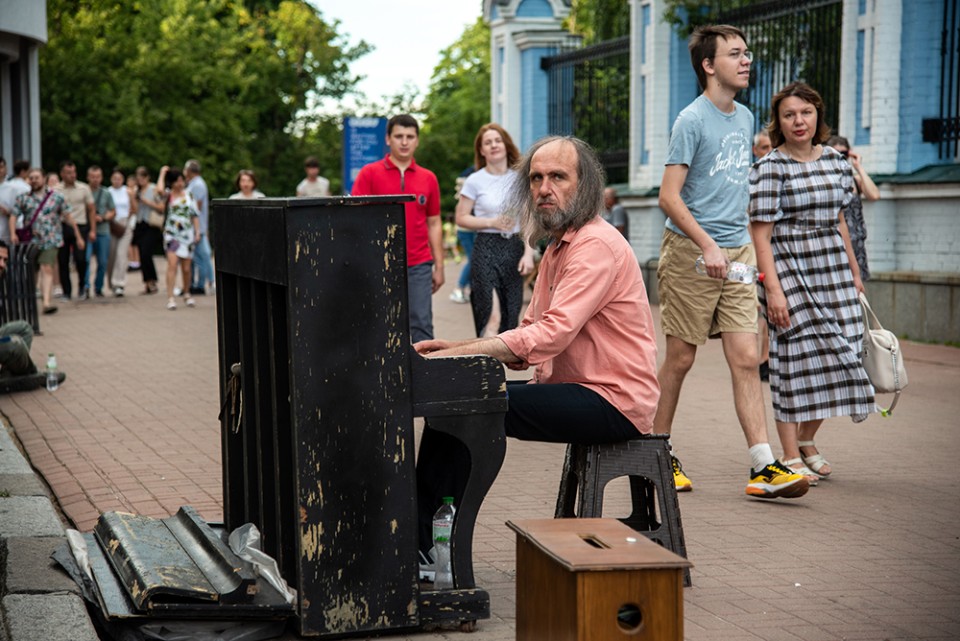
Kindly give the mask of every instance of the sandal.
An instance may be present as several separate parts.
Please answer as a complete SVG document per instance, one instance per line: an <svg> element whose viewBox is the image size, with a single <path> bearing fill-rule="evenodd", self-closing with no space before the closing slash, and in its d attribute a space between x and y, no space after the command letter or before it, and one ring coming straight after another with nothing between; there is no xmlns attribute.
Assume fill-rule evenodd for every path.
<svg viewBox="0 0 960 641"><path fill-rule="evenodd" d="M166 306L168 310L172 310L170 311L176 310L177 306L175 301L174 298L169 298Z"/></svg>
<svg viewBox="0 0 960 641"><path fill-rule="evenodd" d="M821 454L817 453L807 456L801 450L801 454L804 464L809 468L820 478L826 478L832 473L832 469L825 472L821 471L825 467L831 467L831 465ZM801 448L807 447L810 448L816 448L814 440L808 441L799 441L797 445Z"/></svg>
<svg viewBox="0 0 960 641"><path fill-rule="evenodd" d="M781 460L782 464L797 473L803 475L807 480L810 487L817 486L821 477L807 466L799 457L787 460Z"/></svg>

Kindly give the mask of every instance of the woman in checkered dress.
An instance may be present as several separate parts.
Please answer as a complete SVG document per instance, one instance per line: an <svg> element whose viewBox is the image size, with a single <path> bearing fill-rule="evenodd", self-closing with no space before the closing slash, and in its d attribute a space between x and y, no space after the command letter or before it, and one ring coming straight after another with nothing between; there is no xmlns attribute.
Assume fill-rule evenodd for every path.
<svg viewBox="0 0 960 641"><path fill-rule="evenodd" d="M830 474L830 464L819 454L812 439L825 418L849 415L857 423L875 411L874 391L861 364L863 321L857 295L863 288L843 214L855 193L851 167L836 150L821 144L829 137L829 128L823 123L824 105L818 93L804 83L791 83L772 100L770 133L775 149L755 164L750 173L750 218L759 267L767 276L759 288L760 302L770 330L770 384L775 418L784 452L784 463L816 480Z"/></svg>

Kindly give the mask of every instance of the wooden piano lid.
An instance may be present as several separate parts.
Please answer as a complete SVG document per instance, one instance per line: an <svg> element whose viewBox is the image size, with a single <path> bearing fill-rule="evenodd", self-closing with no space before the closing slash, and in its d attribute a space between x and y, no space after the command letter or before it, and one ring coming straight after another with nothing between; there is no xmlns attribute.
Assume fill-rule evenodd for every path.
<svg viewBox="0 0 960 641"><path fill-rule="evenodd" d="M645 536L615 519L602 518L580 519L540 519L505 522L508 526L561 566L572 572L641 569L663 569L692 567L692 563L650 540Z"/></svg>

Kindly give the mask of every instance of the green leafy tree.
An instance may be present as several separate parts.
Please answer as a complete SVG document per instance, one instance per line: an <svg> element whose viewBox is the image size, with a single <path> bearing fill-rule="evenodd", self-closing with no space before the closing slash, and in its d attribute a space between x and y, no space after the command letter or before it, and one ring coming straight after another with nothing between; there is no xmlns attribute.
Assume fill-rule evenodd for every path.
<svg viewBox="0 0 960 641"><path fill-rule="evenodd" d="M615 38L630 35L630 8L632 3L622 0L573 0L570 13L565 22L565 28L574 33L582 36L584 45L590 45Z"/></svg>
<svg viewBox="0 0 960 641"><path fill-rule="evenodd" d="M422 107L424 118L420 147L417 154L418 162L436 173L441 187L442 209L445 214L451 214L455 205L454 190L456 179L466 167L473 165L473 142L479 127L490 121L490 31L481 17L468 26L457 40L441 52L440 62L435 67L428 92Z"/></svg>
<svg viewBox="0 0 960 641"><path fill-rule="evenodd" d="M121 3L105 0L49 0L48 5L48 45L41 51L41 105L44 157L50 166L71 157L82 168L90 164L130 168L143 163L155 172L162 163L178 165L191 156L200 161L214 197L230 194L234 175L239 168L254 168L266 194L290 195L302 172L303 155L312 145L330 138L331 122L302 116L317 97L341 98L351 91L357 79L349 73L349 64L370 49L365 43L349 47L337 33L338 23L325 21L320 13L305 1L243 2L236 0L133 0Z"/></svg>
<svg viewBox="0 0 960 641"><path fill-rule="evenodd" d="M768 4L782 10L782 0L715 0L708 2L697 0L665 0L664 19L674 26L680 37L687 38L697 26L717 23L723 14L747 7L760 4Z"/></svg>

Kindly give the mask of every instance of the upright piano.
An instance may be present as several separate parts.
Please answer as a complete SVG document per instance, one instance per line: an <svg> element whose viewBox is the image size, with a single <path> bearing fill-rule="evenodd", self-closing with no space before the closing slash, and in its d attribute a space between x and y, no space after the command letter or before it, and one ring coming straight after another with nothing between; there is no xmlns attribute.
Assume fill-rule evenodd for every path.
<svg viewBox="0 0 960 641"><path fill-rule="evenodd" d="M408 317L404 203L410 196L214 200L210 228L216 262L224 509L226 530L251 522L261 530L264 550L276 559L287 583L297 591L296 610L300 634L319 637L386 633L451 621L467 625L489 616L489 595L475 584L472 561L472 539L477 513L502 464L505 448L502 416L507 406L503 368L488 356L424 359L411 348ZM419 580L417 487L413 419L423 415L431 428L460 440L472 454L468 481L456 498L458 510L452 538L454 590L438 592Z"/></svg>

